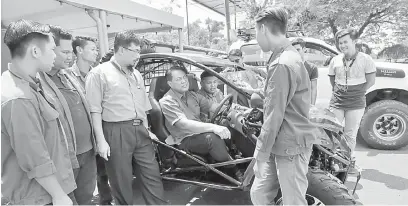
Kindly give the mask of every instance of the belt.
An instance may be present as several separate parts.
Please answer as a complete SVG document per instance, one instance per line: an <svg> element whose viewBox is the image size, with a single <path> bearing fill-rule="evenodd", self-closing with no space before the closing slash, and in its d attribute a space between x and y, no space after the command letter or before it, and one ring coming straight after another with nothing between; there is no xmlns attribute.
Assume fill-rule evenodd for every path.
<svg viewBox="0 0 408 206"><path fill-rule="evenodd" d="M109 122L103 121L107 123L120 124L131 124L135 126L138 126L143 125L143 120L139 119L134 119L125 121L113 122Z"/></svg>
<svg viewBox="0 0 408 206"><path fill-rule="evenodd" d="M143 121L143 120L138 119L134 119L129 121L133 121L132 125L137 126L142 125Z"/></svg>

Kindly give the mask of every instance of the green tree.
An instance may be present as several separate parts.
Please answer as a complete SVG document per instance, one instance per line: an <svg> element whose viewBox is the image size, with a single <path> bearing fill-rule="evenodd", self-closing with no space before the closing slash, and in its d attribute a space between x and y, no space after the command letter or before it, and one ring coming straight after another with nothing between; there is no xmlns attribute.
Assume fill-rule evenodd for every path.
<svg viewBox="0 0 408 206"><path fill-rule="evenodd" d="M213 37L219 37L223 35L219 32L222 30L223 30L225 25L224 22L220 21L213 20L213 19L208 18L205 20L205 24L207 28L209 35L209 39L213 39Z"/></svg>
<svg viewBox="0 0 408 206"><path fill-rule="evenodd" d="M205 27L202 23L199 19L189 24L190 36L190 45L195 46L220 50L226 50L227 46L226 40L221 32L224 28L223 22L219 22L211 19L206 20ZM150 33L142 35L144 38L163 43L167 43L175 45L179 44L178 39L178 32L174 30L175 31L167 32ZM188 31L184 30L184 44L187 44L187 32Z"/></svg>
<svg viewBox="0 0 408 206"><path fill-rule="evenodd" d="M390 59L397 59L408 58L408 46L401 44L397 44L383 49L378 55L380 57Z"/></svg>
<svg viewBox="0 0 408 206"><path fill-rule="evenodd" d="M306 35L321 38L333 42L334 34L339 30L348 27L356 28L359 36L363 38L380 40L381 36L384 36L389 30L393 31L391 35L396 41L406 38L408 25L408 0L286 0L266 1L258 3L254 0L243 1L242 5L247 15L248 21L255 16L259 10L273 3L283 5L288 9L290 17L290 28L299 28L305 31Z"/></svg>
<svg viewBox="0 0 408 206"><path fill-rule="evenodd" d="M361 0L357 1L353 0L312 0L301 16L304 17L306 12L310 14L303 18L304 22L299 22L312 27L313 25L321 28L327 32L328 28L332 37L340 29L348 27L354 27L358 32L358 37L363 37L366 31L369 30L392 29L396 31L402 31L407 24L408 20L406 15L408 12L408 0Z"/></svg>

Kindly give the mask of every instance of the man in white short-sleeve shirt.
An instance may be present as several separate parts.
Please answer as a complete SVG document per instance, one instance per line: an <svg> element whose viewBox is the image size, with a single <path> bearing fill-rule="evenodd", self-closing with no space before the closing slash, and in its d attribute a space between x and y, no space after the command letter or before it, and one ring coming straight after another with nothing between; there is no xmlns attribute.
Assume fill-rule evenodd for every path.
<svg viewBox="0 0 408 206"><path fill-rule="evenodd" d="M330 103L330 109L336 116L340 122L345 121L344 132L346 140L350 147L352 158L356 143L356 138L360 123L366 107L366 102L365 93L375 83L376 71L375 63L369 55L357 51L356 46L356 42L357 36L355 31L351 29L343 30L336 33L335 38L338 47L342 53L332 59L329 68L329 73L331 84L333 87L333 94ZM353 158L351 172L353 173L357 172L355 165L355 158Z"/></svg>

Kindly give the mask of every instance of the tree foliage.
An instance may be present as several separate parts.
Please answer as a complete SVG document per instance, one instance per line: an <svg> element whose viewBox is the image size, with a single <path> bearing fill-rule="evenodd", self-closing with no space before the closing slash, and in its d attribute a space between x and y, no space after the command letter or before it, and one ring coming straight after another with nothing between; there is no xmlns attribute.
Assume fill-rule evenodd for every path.
<svg viewBox="0 0 408 206"><path fill-rule="evenodd" d="M380 57L390 59L397 59L408 58L408 46L406 45L401 44L397 44L383 49L378 55Z"/></svg>
<svg viewBox="0 0 408 206"><path fill-rule="evenodd" d="M189 45L220 50L226 50L227 46L227 43L224 36L221 32L224 28L224 23L219 21L214 20L207 18L204 24L199 19L189 24ZM172 31L170 32L149 33L144 35L144 38L160 42L173 44L177 46L179 37L177 31ZM184 31L184 44L188 44L188 36L186 28Z"/></svg>
<svg viewBox="0 0 408 206"><path fill-rule="evenodd" d="M366 42L371 42L375 44L387 44L391 45L402 41L406 41L408 34L408 0L287 0L263 1L249 0L241 2L241 7L244 8L247 18L243 25L246 27L253 25L252 19L259 10L274 3L277 5L282 5L288 9L290 28L301 29L309 36L323 39L329 42L333 43L334 34L341 29L352 27L358 31L358 35Z"/></svg>
<svg viewBox="0 0 408 206"><path fill-rule="evenodd" d="M221 50L226 50L227 44L223 34L221 33L224 29L225 25L223 21L218 21L208 18L203 22L199 19L188 24L189 33L187 33L187 29L184 29L184 44L188 44L192 46L196 46L214 49ZM165 32L145 34L144 35L145 38L164 43L169 43L177 46L179 37L177 31L172 31L170 32ZM184 1L176 0L161 0L161 10L171 13L173 13L176 8L181 8ZM189 44L187 39L189 34Z"/></svg>

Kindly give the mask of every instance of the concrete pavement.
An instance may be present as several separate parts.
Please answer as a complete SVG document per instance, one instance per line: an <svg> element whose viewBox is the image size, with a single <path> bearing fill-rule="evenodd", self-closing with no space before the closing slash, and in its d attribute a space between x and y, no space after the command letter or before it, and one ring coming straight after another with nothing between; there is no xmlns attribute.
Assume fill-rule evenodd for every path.
<svg viewBox="0 0 408 206"><path fill-rule="evenodd" d="M408 147L403 148L395 151L388 151L376 150L368 148L365 143L359 140L356 149L355 153L357 160L357 165L362 168L362 177L357 187L355 197L358 204L371 205L408 205ZM251 203L249 196L249 192L237 191L225 191L199 187L193 185L168 182L164 182L165 191L165 195L172 205L250 205ZM355 176L350 176L346 184L351 192L353 188L356 180ZM135 204L145 204L139 192L135 192Z"/></svg>
<svg viewBox="0 0 408 206"><path fill-rule="evenodd" d="M362 170L362 177L357 187L355 197L360 204L369 205L408 205L408 147L393 151L387 151L371 149L361 140L359 140L357 145L355 154L357 159L357 164ZM355 182L356 177L350 177L348 183L346 184L351 190L352 186L352 183Z"/></svg>

